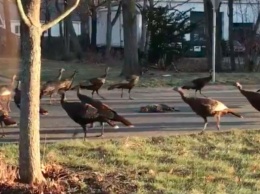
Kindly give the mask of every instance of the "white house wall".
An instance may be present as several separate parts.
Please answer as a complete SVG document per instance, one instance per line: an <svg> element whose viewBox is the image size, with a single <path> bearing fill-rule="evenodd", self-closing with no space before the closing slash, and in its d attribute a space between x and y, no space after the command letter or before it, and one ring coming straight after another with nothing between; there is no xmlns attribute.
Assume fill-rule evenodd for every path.
<svg viewBox="0 0 260 194"><path fill-rule="evenodd" d="M260 0L240 0L240 3L234 3L234 7L233 20L234 23L255 23L260 9ZM204 8L203 1L199 0L190 0L189 2L181 0L175 0L174 2L165 0L166 1L156 1L156 7L169 5L176 8L180 11L186 11L190 9L193 11L204 12ZM103 8L98 10L97 39L97 45L106 45L106 21L107 9ZM123 46L123 38L122 17L122 13L120 14L121 22L119 18L113 28L112 35L112 46ZM227 1L223 1L221 5L220 10L223 14L222 21L222 37L224 40L228 40L228 6ZM138 41L140 40L141 34L141 27L142 25L141 20L141 16L142 15L138 14L138 23L137 21L138 29ZM111 18L113 18L117 9L117 5L112 8ZM190 40L190 34L186 34L185 37L186 40ZM138 2L142 5L142 0ZM121 31L121 37L120 34L120 29ZM121 44L119 43L121 39Z"/></svg>
<svg viewBox="0 0 260 194"><path fill-rule="evenodd" d="M106 45L106 41L107 15L107 9L105 8L101 9L99 9L97 13L97 39L96 39L98 47ZM112 29L112 34L111 45L114 47L120 47L124 46L123 29L123 20L122 11L121 13L115 24ZM141 22L142 18L140 13L138 13L137 16L137 37L139 41L141 37L141 30L142 24ZM112 21L115 16L117 11L117 6L113 6L111 12L111 19Z"/></svg>
<svg viewBox="0 0 260 194"><path fill-rule="evenodd" d="M240 0L240 3L234 3L233 8L233 22L236 23L255 23L260 9L260 1L258 0ZM204 6L202 1L197 0L193 1L191 0L191 1L187 3L182 3L185 1L179 1L175 3L170 2L160 2L155 6L164 6L166 5L177 6L176 8L181 11L185 11L191 9L192 9L192 11L204 12ZM229 26L228 21L228 5L227 1L223 1L221 5L220 10L223 14L222 21L222 30L223 32L222 37L224 40L228 40L228 30ZM190 40L190 35L188 34L185 36L186 40Z"/></svg>
<svg viewBox="0 0 260 194"><path fill-rule="evenodd" d="M18 20L12 20L11 23L11 32L19 36L20 36L20 32L17 33L15 29L16 27L16 26L20 28L20 21ZM81 26L79 21L73 21L73 25L76 35L80 35L81 33ZM60 35L59 28L59 24L56 25L51 28L51 32L53 37L59 37ZM46 34L45 32L44 36L48 36L47 32ZM63 28L63 25L62 26Z"/></svg>

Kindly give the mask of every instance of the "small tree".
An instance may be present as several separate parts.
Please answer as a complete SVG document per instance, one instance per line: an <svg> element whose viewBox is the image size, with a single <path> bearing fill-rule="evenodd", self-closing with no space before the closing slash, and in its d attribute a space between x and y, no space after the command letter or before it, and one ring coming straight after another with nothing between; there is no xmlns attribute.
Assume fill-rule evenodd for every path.
<svg viewBox="0 0 260 194"><path fill-rule="evenodd" d="M54 20L42 25L40 22L40 12L41 0L17 0L17 4L22 21L21 22L21 57L22 61L21 66L22 71L21 74L21 101L20 124L19 160L19 173L22 182L29 183L36 182L36 181L40 182L44 180L41 171L40 158L39 115L39 103L40 83L41 61L41 34L62 20L68 15L77 7L79 0L75 1L74 5L67 10L61 15Z"/></svg>
<svg viewBox="0 0 260 194"><path fill-rule="evenodd" d="M185 11L181 12L173 8L170 8L167 6L163 7L155 7L150 11L148 13L148 29L151 35L150 41L149 58L150 62L156 62L161 61L167 63L164 65L169 65L173 58L178 58L182 56L189 48L185 45L185 40L184 38L185 34L190 33L196 26L196 24L192 24L189 22L190 18L187 14L190 10Z"/></svg>
<svg viewBox="0 0 260 194"><path fill-rule="evenodd" d="M135 2L136 4L135 0L122 0L123 15L124 39L124 62L122 74L125 75L129 75L134 74L138 75L142 72L140 72L140 67L138 61L138 50L137 29L137 12Z"/></svg>
<svg viewBox="0 0 260 194"><path fill-rule="evenodd" d="M122 2L120 1L118 5L117 11L112 21L111 20L111 13L112 13L111 9L111 5L112 1L111 0L107 0L107 22L106 39L106 54L105 52L106 57L108 57L110 53L112 40L112 31L113 27L115 24L120 15L122 6Z"/></svg>

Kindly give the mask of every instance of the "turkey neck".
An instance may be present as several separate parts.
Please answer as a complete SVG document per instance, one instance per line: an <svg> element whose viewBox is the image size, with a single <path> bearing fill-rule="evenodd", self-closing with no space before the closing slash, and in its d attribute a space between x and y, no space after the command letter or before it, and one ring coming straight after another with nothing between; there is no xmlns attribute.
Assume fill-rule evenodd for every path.
<svg viewBox="0 0 260 194"><path fill-rule="evenodd" d="M108 74L109 69L107 68L106 67L105 72L104 78L106 78Z"/></svg>
<svg viewBox="0 0 260 194"><path fill-rule="evenodd" d="M10 83L10 88L13 88L16 77L15 74L12 78L11 85Z"/></svg>
<svg viewBox="0 0 260 194"><path fill-rule="evenodd" d="M71 77L72 82L73 80L74 79L77 72L74 72Z"/></svg>
<svg viewBox="0 0 260 194"><path fill-rule="evenodd" d="M239 86L238 88L241 93L244 94L245 94L246 91L242 89L243 88Z"/></svg>
<svg viewBox="0 0 260 194"><path fill-rule="evenodd" d="M15 89L18 90L19 90L20 86L20 81L21 83L20 79L18 82L17 80L17 84Z"/></svg>
<svg viewBox="0 0 260 194"><path fill-rule="evenodd" d="M189 98L188 98L184 95L183 91L179 91L179 92L181 96L181 97L185 103L189 104L190 101Z"/></svg>
<svg viewBox="0 0 260 194"><path fill-rule="evenodd" d="M81 90L80 86L78 86L77 91L77 96L81 95Z"/></svg>
<svg viewBox="0 0 260 194"><path fill-rule="evenodd" d="M64 71L60 71L58 76L57 79L60 80L61 80L63 72Z"/></svg>

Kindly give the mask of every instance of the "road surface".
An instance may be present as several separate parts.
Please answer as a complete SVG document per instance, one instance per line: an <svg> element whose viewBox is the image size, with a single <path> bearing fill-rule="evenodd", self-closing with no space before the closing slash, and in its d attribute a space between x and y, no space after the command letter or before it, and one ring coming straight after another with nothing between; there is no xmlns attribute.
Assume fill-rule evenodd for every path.
<svg viewBox="0 0 260 194"><path fill-rule="evenodd" d="M172 88L152 89L135 88L132 95L136 100L128 100L127 91L123 99L120 98L120 91L113 91L101 90L100 93L108 99L103 101L104 102L115 109L119 113L131 121L136 126L133 128L127 128L120 124L117 124L121 127L118 129L114 129L106 125L104 138L115 138L131 136L153 136L200 132L203 127L203 119L192 112L188 105L183 102L178 93L172 90ZM217 86L206 86L203 93L208 96L221 101L231 108L242 114L246 118L242 119L229 115L222 117L221 122L221 130L240 129L258 129L260 125L260 113L250 106L246 99L241 95L237 89L233 87ZM42 106L49 111L49 115L45 116L41 116L41 127L40 132L42 141L47 141L54 142L62 140L72 139L73 130L78 130L80 133L75 137L79 138L83 138L82 129L68 117L60 105L57 96L57 100L55 104L51 105L48 104L48 98L44 98L42 102ZM155 103L164 103L180 110L180 112L164 113L138 113L139 107ZM18 127L10 127L5 128L6 134L5 138L0 139L0 142L17 142L19 139L19 131ZM19 112L12 101L11 108L12 109L11 116L19 123ZM92 137L90 137L99 134L100 130L99 124L97 123L95 128L90 130L89 134L90 138L88 139L97 139ZM209 118L209 122L207 131L217 131L214 118ZM73 101L77 100L76 91L70 91L67 95L67 99ZM189 95L194 95L194 91L189 91ZM83 92L87 94L91 94L88 90ZM259 88L254 86L254 90Z"/></svg>

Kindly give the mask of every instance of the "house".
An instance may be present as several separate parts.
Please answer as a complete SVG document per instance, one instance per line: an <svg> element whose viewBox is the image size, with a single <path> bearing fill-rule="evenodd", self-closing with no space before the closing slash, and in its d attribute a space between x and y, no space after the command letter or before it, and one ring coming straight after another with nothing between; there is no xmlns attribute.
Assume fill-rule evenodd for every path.
<svg viewBox="0 0 260 194"><path fill-rule="evenodd" d="M105 7L100 7L97 12L97 34L96 39L97 47L101 47L106 45L106 38L107 18L107 8ZM124 47L123 22L122 10L121 13L118 18L112 29L112 34L111 43L112 47ZM137 8L137 24L136 22L137 28L137 35L139 41L141 37L142 17L142 16L139 10ZM117 5L111 7L111 20L115 17L118 7Z"/></svg>
<svg viewBox="0 0 260 194"><path fill-rule="evenodd" d="M234 3L234 12L233 17L235 36L237 37L241 33L241 29L252 28L256 21L260 8L260 0L241 0ZM156 4L155 6L165 6L167 5L175 8L181 11L191 10L187 13L191 16L190 17L191 22L195 22L200 20L204 21L204 7L203 0L174 0L176 1L168 0L161 0L157 1L155 0ZM98 10L97 36L97 42L98 46L103 46L106 44L104 32L106 31L106 22L107 8L103 7ZM201 25L195 30L190 34L186 34L185 39L188 41L193 42L194 45L199 45L194 49L201 50L201 46L205 46L205 25ZM112 35L112 47L123 47L124 43L123 38L123 25L122 12L118 19L113 28ZM221 19L218 21L220 25L221 30L221 36L223 40L228 40L228 4L227 0L223 0L221 4L220 10L221 14ZM141 34L141 30L142 24L141 15L137 9L138 42L140 40ZM112 7L112 19L115 14L118 7L117 5ZM137 2L142 5L143 1L141 0Z"/></svg>
<svg viewBox="0 0 260 194"><path fill-rule="evenodd" d="M11 28L11 32L19 36L20 36L20 17L18 12L17 5L12 1L8 1L9 3L10 18ZM75 11L71 15L74 28L75 31L77 35L81 35L81 22L79 16ZM48 7L51 14L51 19L52 19L56 18L59 14L55 6L55 1L47 1L52 3L49 3ZM0 0L0 27L5 29L5 20L3 4L2 0ZM58 37L60 36L59 23L51 28L51 35L54 37ZM43 1L41 8L41 23L45 23L46 18L45 15L45 4ZM58 5L61 10L63 10L63 4L60 0L60 2ZM47 33L45 33L44 36L47 36ZM62 26L62 30L64 30L63 25Z"/></svg>

